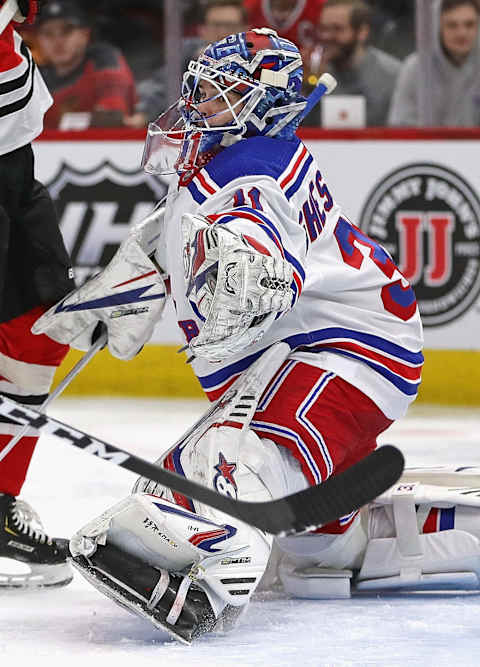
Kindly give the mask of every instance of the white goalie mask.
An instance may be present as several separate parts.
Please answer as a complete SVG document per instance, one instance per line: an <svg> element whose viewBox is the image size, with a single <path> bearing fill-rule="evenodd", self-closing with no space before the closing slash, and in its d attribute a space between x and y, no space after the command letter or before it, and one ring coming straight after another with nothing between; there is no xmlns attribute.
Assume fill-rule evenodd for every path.
<svg viewBox="0 0 480 667"><path fill-rule="evenodd" d="M298 125L296 120L305 106L305 100L300 94L302 79L302 61L297 46L268 29L256 29L230 36L207 47L196 61L190 61L183 78L181 98L149 125L142 164L146 172L154 174L188 173L203 166L219 150L247 136L264 135L291 139ZM222 102L214 105L217 111L207 116L201 109L207 103Z"/></svg>

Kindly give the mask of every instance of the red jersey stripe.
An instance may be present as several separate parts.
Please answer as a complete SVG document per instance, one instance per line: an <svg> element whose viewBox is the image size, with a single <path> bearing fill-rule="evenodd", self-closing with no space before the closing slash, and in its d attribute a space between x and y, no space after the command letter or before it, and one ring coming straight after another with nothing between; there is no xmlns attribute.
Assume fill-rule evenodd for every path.
<svg viewBox="0 0 480 667"><path fill-rule="evenodd" d="M301 162L305 156L307 152L306 146L303 148L300 155L297 159L292 169L288 175L284 178L280 184L280 187L283 189L293 178Z"/></svg>

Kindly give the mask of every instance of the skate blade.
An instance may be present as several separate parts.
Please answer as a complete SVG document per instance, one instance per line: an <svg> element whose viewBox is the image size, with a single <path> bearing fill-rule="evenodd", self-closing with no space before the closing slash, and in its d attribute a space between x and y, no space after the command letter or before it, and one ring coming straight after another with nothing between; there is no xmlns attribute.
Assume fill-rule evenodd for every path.
<svg viewBox="0 0 480 667"><path fill-rule="evenodd" d="M115 581L109 576L104 575L94 568L85 566L74 559L70 562L82 575L88 582L107 597L129 612L151 623L158 629L165 631L173 638L186 645L191 645L191 640L175 631L174 627L164 622L153 614L153 610L147 608L147 602L136 595L131 589L127 589L123 583L121 590L115 587Z"/></svg>
<svg viewBox="0 0 480 667"><path fill-rule="evenodd" d="M68 563L64 563L56 565L32 564L21 562L14 559L1 557L0 560L0 589L10 589L60 587L69 584L73 578L73 573L72 569Z"/></svg>

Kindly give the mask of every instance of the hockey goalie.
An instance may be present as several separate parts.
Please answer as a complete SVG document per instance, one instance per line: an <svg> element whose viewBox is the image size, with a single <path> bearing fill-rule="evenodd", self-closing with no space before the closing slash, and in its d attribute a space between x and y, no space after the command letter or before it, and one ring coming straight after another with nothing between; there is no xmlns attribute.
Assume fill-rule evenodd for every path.
<svg viewBox="0 0 480 667"><path fill-rule="evenodd" d="M269 500L316 485L352 466L375 449L378 436L405 413L417 394L423 360L421 323L414 292L383 247L368 237L342 213L317 162L295 133L310 103L301 96L302 62L297 46L266 28L233 35L208 46L184 74L181 98L149 127L143 162L148 173L173 174L166 201L132 231L106 269L47 312L33 328L59 342L87 350L100 320L107 326L110 353L122 359L131 359L149 339L168 298L172 299L193 370L210 400L219 400L279 340L289 345L290 353L271 378L265 369L264 387L247 430L240 429L242 409L206 428L202 436L170 448L159 460L163 467L232 497L252 501ZM276 538L149 480L140 479L130 495L77 532L70 543L74 566L101 592L187 643L209 631L233 627L259 585L280 585L291 595L305 597L349 596L351 589L439 586L476 578L480 570L480 531L476 497L419 476L397 485L369 507L300 535ZM322 84L324 93L334 84L328 77Z"/></svg>

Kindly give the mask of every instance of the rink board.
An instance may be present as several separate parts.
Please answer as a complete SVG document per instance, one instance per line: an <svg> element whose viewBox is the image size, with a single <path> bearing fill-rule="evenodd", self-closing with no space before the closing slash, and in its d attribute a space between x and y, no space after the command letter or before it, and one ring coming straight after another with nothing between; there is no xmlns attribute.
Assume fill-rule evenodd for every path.
<svg viewBox="0 0 480 667"><path fill-rule="evenodd" d="M426 362L419 400L447 404L480 405L480 172L477 165L480 146L480 130L392 130L374 129L365 131L304 131L302 137L315 156L332 193L342 204L343 212L371 238L386 248L414 287L425 327ZM108 262L131 225L143 218L166 189L166 180L147 177L139 168L142 145L142 132L98 130L78 133L44 133L42 140L35 142L37 177L46 184L56 202L62 231L80 282ZM129 363L117 362L104 353L75 381L68 393L155 396L201 396L201 390L190 369L175 351L182 344L173 312L169 311L164 321L155 330L151 343L137 359ZM70 361L79 357L72 351Z"/></svg>
<svg viewBox="0 0 480 667"><path fill-rule="evenodd" d="M177 346L147 345L137 357L128 363L114 358L106 351L99 352L95 359L75 379L64 394L68 396L83 395L94 395L178 398L182 397L199 398L205 395L191 368L186 363L185 353L177 354ZM426 350L424 371L417 401L430 404L480 406L480 351L458 350ZM71 349L66 360L56 375L56 383L64 376L83 353Z"/></svg>

